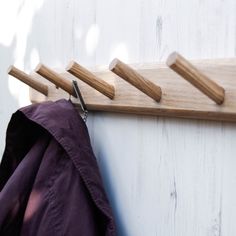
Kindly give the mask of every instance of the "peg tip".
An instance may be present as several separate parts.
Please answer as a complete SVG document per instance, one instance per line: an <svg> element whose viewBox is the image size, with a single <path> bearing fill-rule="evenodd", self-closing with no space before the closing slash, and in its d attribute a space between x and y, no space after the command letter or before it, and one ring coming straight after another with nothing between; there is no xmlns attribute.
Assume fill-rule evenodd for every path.
<svg viewBox="0 0 236 236"><path fill-rule="evenodd" d="M179 53L177 52L172 52L168 57L166 62L167 66L171 67L172 65L176 63L178 56L179 58Z"/></svg>
<svg viewBox="0 0 236 236"><path fill-rule="evenodd" d="M66 68L66 71L70 71L71 69L71 67L72 69L75 64L75 61L71 60L73 61L70 61Z"/></svg>
<svg viewBox="0 0 236 236"><path fill-rule="evenodd" d="M14 65L12 65L8 67L7 72L8 74L12 74L11 73L14 69L15 68Z"/></svg>
<svg viewBox="0 0 236 236"><path fill-rule="evenodd" d="M112 71L116 66L119 62L119 59L115 58L114 58L109 65L109 70L111 70Z"/></svg>
<svg viewBox="0 0 236 236"><path fill-rule="evenodd" d="M43 65L42 63L39 63L36 67L34 71L37 72L40 70Z"/></svg>

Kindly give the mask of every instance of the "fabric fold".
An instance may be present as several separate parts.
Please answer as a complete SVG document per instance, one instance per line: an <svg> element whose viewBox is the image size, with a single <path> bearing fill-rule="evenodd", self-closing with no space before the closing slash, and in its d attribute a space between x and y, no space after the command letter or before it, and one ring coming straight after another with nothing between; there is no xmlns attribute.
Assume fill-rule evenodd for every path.
<svg viewBox="0 0 236 236"><path fill-rule="evenodd" d="M0 235L87 235L115 235L115 226L110 205L106 196L94 153L93 153L87 128L84 122L76 110L73 104L69 101L63 99L55 102L47 102L39 104L35 104L22 108L13 115L8 127L6 141L6 146L0 167L0 204L6 213L4 216L0 210ZM17 197L21 187L24 189L24 198L28 200L20 204L24 211L24 215L20 221L18 214L11 215L17 204L12 204L9 208L7 199ZM8 228L13 227L17 228L19 232L9 234L5 229L6 222L8 222ZM12 217L19 220L22 224L12 225L10 220ZM26 178L19 178L18 172L22 175L27 173ZM6 192L7 187L14 188L14 191ZM33 160L38 157L37 161ZM13 185L18 182L17 186Z"/></svg>

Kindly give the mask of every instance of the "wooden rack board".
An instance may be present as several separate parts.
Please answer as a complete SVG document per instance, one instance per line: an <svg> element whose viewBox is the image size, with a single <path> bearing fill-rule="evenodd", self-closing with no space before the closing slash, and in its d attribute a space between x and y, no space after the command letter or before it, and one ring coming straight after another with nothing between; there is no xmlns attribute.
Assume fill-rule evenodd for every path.
<svg viewBox="0 0 236 236"><path fill-rule="evenodd" d="M115 87L115 96L113 100L110 99L76 78L72 75L66 72L60 73L64 78L77 81L88 110L95 111L101 111L125 113L147 115L160 116L177 117L199 119L230 121L236 122L236 59L216 59L212 60L191 61L199 70L225 89L225 96L223 104L219 105L217 104L186 81L164 64L158 64L136 65L132 66L143 76L155 84L161 87L162 91L162 96L160 102L157 102L143 93L139 90L128 83L115 74L108 70L91 70L94 74ZM36 73L30 74L36 79L41 82L48 85L48 96L45 96L30 88L30 97L32 102L40 102L48 100L54 101L63 98L69 98L69 94L61 89L56 89L55 85L52 84ZM78 99L71 98L74 103L78 103Z"/></svg>

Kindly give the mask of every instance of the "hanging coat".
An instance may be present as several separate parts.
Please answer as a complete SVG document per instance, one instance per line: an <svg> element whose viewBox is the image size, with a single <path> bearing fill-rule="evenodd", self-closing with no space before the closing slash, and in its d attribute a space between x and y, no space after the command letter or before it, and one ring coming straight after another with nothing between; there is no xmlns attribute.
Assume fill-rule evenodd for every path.
<svg viewBox="0 0 236 236"><path fill-rule="evenodd" d="M56 102L47 102L28 106L14 113L8 126L6 140L6 146L0 167L0 236L13 236L17 235L28 236L58 236L62 235L69 236L111 236L115 235L115 228L112 213L105 193L97 164L92 150L86 125L85 124L71 102L63 99Z"/></svg>

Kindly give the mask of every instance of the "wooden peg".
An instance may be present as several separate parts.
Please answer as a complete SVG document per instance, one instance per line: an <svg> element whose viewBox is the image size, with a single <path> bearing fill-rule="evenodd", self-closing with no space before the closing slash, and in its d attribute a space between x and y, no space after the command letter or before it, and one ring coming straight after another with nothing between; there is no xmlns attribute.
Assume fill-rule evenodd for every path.
<svg viewBox="0 0 236 236"><path fill-rule="evenodd" d="M197 88L215 102L219 105L223 103L224 99L225 92L223 88L216 83L210 79L205 75L189 62L182 56L176 52L174 52L168 57L167 61L167 65L173 70Z"/></svg>
<svg viewBox="0 0 236 236"><path fill-rule="evenodd" d="M161 88L155 84L145 78L133 69L124 63L119 60L119 59L116 58L110 63L109 68L110 70L125 80L144 93L158 102L159 102L161 98L162 92Z"/></svg>
<svg viewBox="0 0 236 236"><path fill-rule="evenodd" d="M111 99L113 99L115 94L115 90L113 86L104 81L105 80L100 79L88 70L77 63L73 61L71 61L67 67L66 70L70 73L74 75L76 77L89 85L106 96Z"/></svg>
<svg viewBox="0 0 236 236"><path fill-rule="evenodd" d="M13 65L9 67L7 72L8 72L9 75L11 75L21 81L28 85L39 92L45 95L46 97L48 94L48 87L45 85L33 79L33 77L25 73L14 66Z"/></svg>
<svg viewBox="0 0 236 236"><path fill-rule="evenodd" d="M72 82L68 80L63 78L62 76L51 69L40 63L37 67L36 66L35 72L39 74L54 84L58 87L59 87L67 92L71 95L75 97L76 97L76 95L73 88Z"/></svg>

